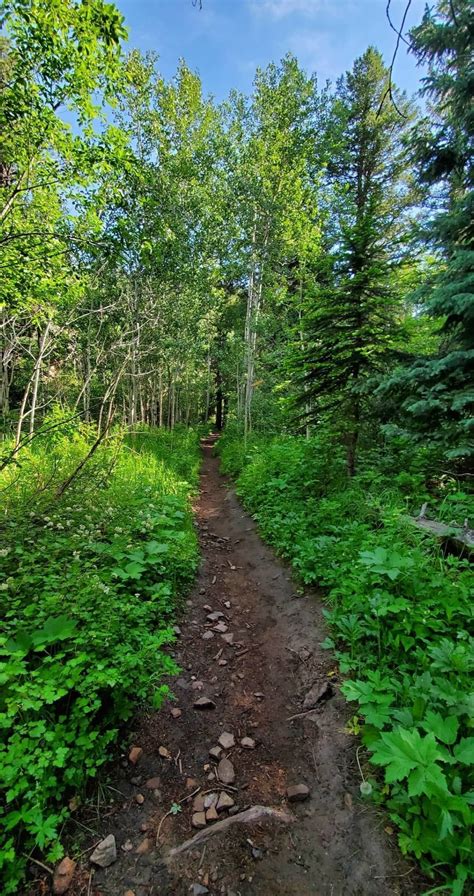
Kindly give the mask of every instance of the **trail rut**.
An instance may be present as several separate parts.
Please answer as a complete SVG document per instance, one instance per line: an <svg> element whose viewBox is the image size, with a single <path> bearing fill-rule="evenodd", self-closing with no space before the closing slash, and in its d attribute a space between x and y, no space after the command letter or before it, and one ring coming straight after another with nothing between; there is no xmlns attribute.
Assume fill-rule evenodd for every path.
<svg viewBox="0 0 474 896"><path fill-rule="evenodd" d="M133 734L133 743L144 751L135 767L124 758L116 768L110 807L92 827L97 837L115 834L119 859L106 870L97 870L90 881L87 865L78 879L86 882L90 892L110 896L165 896L207 893L223 896L404 896L421 892L416 870L400 857L386 815L361 800L356 756L357 740L344 729L354 710L341 697L339 672L330 655L319 646L326 634L321 602L313 592L299 594L289 572L260 539L253 521L243 510L230 485L220 475L210 439L204 445L201 491L196 510L202 554L200 573L182 620L175 655L183 671L172 684L176 700L158 712L142 716ZM198 792L221 791L209 752L224 731L234 735L235 745L222 751L235 768L235 782L225 789L239 811L256 805L288 810L295 819L288 823L263 818L250 824L237 823L165 862L166 855L197 832L192 826L192 803ZM286 789L295 784L306 784L311 793L306 801L287 805ZM197 710L194 701L209 696L216 708ZM308 692L320 697L313 711L303 709ZM243 748L239 742L246 736L255 742L254 749ZM216 621L206 618L213 611L222 614ZM174 804L181 810L164 817Z"/></svg>

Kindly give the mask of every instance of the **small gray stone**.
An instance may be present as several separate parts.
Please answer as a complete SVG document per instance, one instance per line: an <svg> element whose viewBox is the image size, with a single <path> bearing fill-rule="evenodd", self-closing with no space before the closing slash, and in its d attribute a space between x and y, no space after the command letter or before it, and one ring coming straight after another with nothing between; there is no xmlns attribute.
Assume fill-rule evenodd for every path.
<svg viewBox="0 0 474 896"><path fill-rule="evenodd" d="M210 640L214 638L215 637L214 632L208 630L202 634L202 640Z"/></svg>
<svg viewBox="0 0 474 896"><path fill-rule="evenodd" d="M208 888L204 886L199 883L195 883L191 888L192 892L192 896L207 896L205 895L210 893L209 892Z"/></svg>
<svg viewBox="0 0 474 896"><path fill-rule="evenodd" d="M225 792L221 792L218 799L216 807L218 812L226 810L230 810L235 805L234 801L231 796L230 796Z"/></svg>
<svg viewBox="0 0 474 896"><path fill-rule="evenodd" d="M214 631L222 634L227 632L228 631L228 627L224 622L220 621L213 628Z"/></svg>
<svg viewBox="0 0 474 896"><path fill-rule="evenodd" d="M232 633L226 633L221 635L222 639L229 645L233 645L234 638L234 634Z"/></svg>
<svg viewBox="0 0 474 896"><path fill-rule="evenodd" d="M210 697L203 696L194 701L194 708L199 710L208 709L215 709L216 705L214 701Z"/></svg>
<svg viewBox="0 0 474 896"><path fill-rule="evenodd" d="M218 794L216 793L209 793L204 796L204 809L208 809L217 802L218 798Z"/></svg>
<svg viewBox="0 0 474 896"><path fill-rule="evenodd" d="M90 862L103 868L107 868L117 860L117 854L116 843L114 835L110 834L98 844L90 857Z"/></svg>
<svg viewBox="0 0 474 896"><path fill-rule="evenodd" d="M240 742L241 746L245 749L252 750L255 748L256 744L255 740L249 737L243 737Z"/></svg>
<svg viewBox="0 0 474 896"><path fill-rule="evenodd" d="M218 742L221 747L225 750L228 750L235 746L235 739L233 734L229 732L223 732L220 736Z"/></svg>
<svg viewBox="0 0 474 896"><path fill-rule="evenodd" d="M206 617L209 621L213 622L217 622L220 618L224 617L224 613L220 611L214 611L210 613Z"/></svg>
<svg viewBox="0 0 474 896"><path fill-rule="evenodd" d="M327 681L322 684L320 682L313 685L306 695L303 704L303 711L309 710L319 703L328 699L333 696L333 690L331 684Z"/></svg>
<svg viewBox="0 0 474 896"><path fill-rule="evenodd" d="M219 760L222 753L222 748L219 746L215 746L211 748L210 747L209 754L210 758L214 759L215 761Z"/></svg>
<svg viewBox="0 0 474 896"><path fill-rule="evenodd" d="M202 794L198 794L195 798L193 802L193 813L197 813L205 811L204 810L204 798Z"/></svg>
<svg viewBox="0 0 474 896"><path fill-rule="evenodd" d="M233 764L227 759L225 758L220 760L217 769L218 778L222 783L230 785L234 783L235 779L235 772Z"/></svg>
<svg viewBox="0 0 474 896"><path fill-rule="evenodd" d="M161 779L157 776L151 778L147 780L145 785L148 790L155 790L160 788L161 784Z"/></svg>
<svg viewBox="0 0 474 896"><path fill-rule="evenodd" d="M306 800L310 794L309 788L304 783L298 783L300 784L293 785L287 788L287 797L290 802L297 802Z"/></svg>
<svg viewBox="0 0 474 896"><path fill-rule="evenodd" d="M204 828L206 825L206 818L204 812L197 812L192 815L192 826L196 828Z"/></svg>

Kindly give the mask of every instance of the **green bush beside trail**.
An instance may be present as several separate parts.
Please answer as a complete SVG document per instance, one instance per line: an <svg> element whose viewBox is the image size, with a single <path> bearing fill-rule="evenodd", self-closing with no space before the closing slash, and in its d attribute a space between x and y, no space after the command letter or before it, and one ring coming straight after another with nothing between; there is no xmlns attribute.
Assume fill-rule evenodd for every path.
<svg viewBox="0 0 474 896"><path fill-rule="evenodd" d="M436 482L429 480L430 456L399 439L385 453L367 454L357 477L347 480L343 454L324 435L310 440L289 436L251 438L247 443L229 433L218 444L224 470L237 478L237 491L258 523L261 533L292 565L304 583L321 585L325 588L331 635L324 645L333 650L347 678L342 688L347 699L354 702L357 714L351 721L351 730L361 734L372 764L383 768L383 776L370 772L362 790L385 802L392 819L397 823L401 851L416 855L424 869L444 872L448 885L440 891L460 894L472 870L472 843L470 831L474 798L471 772L474 759L472 672L474 668L474 646L472 622L473 569L466 558L443 557L436 542L416 529L406 517L428 499L437 516L448 521L473 515L473 499L451 479L440 476Z"/></svg>
<svg viewBox="0 0 474 896"><path fill-rule="evenodd" d="M167 691L162 679L177 670L166 648L173 641L173 617L179 597L194 578L198 555L189 499L196 488L199 463L198 438L191 429L168 433L144 428L124 439L119 432L102 444L59 499L56 493L92 447L96 433L84 426L65 433L63 427L40 436L2 471L0 482L4 504L0 558L0 589L2 620L0 640L1 678L0 719L1 732L0 773L2 792L0 859L3 893L14 893L23 874L27 855L37 848L49 863L61 857L60 829L68 814L68 800L83 795L85 786L109 756L121 726L145 701L158 707Z"/></svg>

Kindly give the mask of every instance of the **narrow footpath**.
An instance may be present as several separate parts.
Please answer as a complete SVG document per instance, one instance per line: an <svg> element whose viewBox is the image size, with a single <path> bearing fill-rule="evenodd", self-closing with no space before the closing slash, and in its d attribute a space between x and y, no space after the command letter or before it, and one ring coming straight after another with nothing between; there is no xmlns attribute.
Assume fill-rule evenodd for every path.
<svg viewBox="0 0 474 896"><path fill-rule="evenodd" d="M86 851L77 879L88 887L70 891L108 896L205 896L284 896L405 896L421 892L416 870L397 853L396 838L384 814L360 799L356 739L344 730L354 711L339 694L340 676L330 654L319 647L326 634L321 604L314 593L298 594L288 570L262 541L251 518L244 512L229 483L219 473L219 460L212 455L212 438L203 445L202 489L196 509L202 555L200 574L179 629L175 655L183 672L171 683L175 699L158 712L143 716L132 735L132 748L118 766L109 808L102 806L98 818L89 824L97 840L114 834L118 857L109 867L92 872Z"/></svg>

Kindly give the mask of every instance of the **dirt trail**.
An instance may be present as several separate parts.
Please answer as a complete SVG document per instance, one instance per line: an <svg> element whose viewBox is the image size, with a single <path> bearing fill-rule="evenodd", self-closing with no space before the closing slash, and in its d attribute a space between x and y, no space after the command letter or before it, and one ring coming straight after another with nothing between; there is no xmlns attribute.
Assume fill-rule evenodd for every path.
<svg viewBox="0 0 474 896"><path fill-rule="evenodd" d="M179 717L172 717L171 705L142 719L132 739L144 751L135 768L125 758L118 767L112 795L117 802L92 826L98 837L115 834L119 860L94 874L89 891L107 896L155 896L208 893L229 896L386 896L419 893L415 871L401 860L385 816L360 801L355 739L343 731L352 711L339 694L339 676L329 654L318 646L326 634L321 606L314 594L297 595L288 570L261 541L252 522L219 472L211 441L205 442L201 493L196 510L203 559L200 574L182 622L175 655L183 671L173 685ZM208 756L223 732L234 734L235 746L221 752L235 767L235 781L226 791L240 810L257 805L289 810L295 819L289 823L264 820L248 825L238 823L164 865L165 853L193 836L191 793L222 790L215 778L216 763ZM286 787L302 782L310 788L310 797L303 802L287 804ZM313 712L289 720L303 711L304 698L313 687L325 691ZM194 709L195 700L206 695L216 704L214 709ZM223 632L214 631L217 622L206 619L211 611L220 611ZM246 736L255 741L255 749L244 749L239 743ZM163 818L174 802L181 806L180 813ZM173 758L162 757L158 748L165 747ZM160 843L156 848L156 835L161 822ZM234 644L225 643L231 633Z"/></svg>

